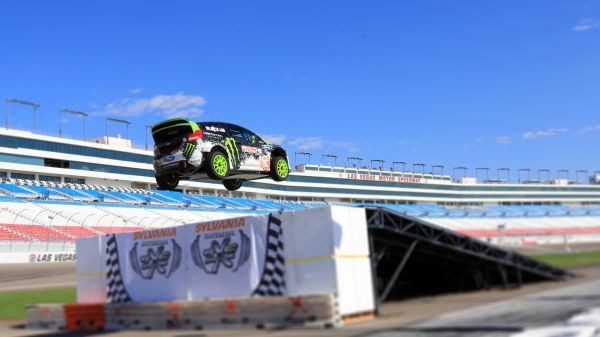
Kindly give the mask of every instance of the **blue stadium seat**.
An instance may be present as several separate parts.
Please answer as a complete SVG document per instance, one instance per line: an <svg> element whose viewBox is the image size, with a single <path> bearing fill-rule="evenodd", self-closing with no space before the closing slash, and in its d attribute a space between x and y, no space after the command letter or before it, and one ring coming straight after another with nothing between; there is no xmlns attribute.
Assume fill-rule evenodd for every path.
<svg viewBox="0 0 600 337"><path fill-rule="evenodd" d="M89 200L94 199L90 196L82 193L77 190L76 190L69 188L57 187L53 187L52 189L69 196L70 197L74 199L83 200Z"/></svg>
<svg viewBox="0 0 600 337"><path fill-rule="evenodd" d="M15 196L20 196L35 197L36 193L31 192L14 184L0 183L0 189L4 190L11 194Z"/></svg>
<svg viewBox="0 0 600 337"><path fill-rule="evenodd" d="M13 196L1 195L0 196L0 202L23 202L22 200L18 198Z"/></svg>
<svg viewBox="0 0 600 337"><path fill-rule="evenodd" d="M125 202L129 202L131 203L144 201L126 193L114 191L104 191L103 194L111 196L121 200Z"/></svg>
<svg viewBox="0 0 600 337"><path fill-rule="evenodd" d="M38 186L32 185L34 186L27 186L28 189L40 194L40 195L50 197L58 198L62 199L66 199L66 197L58 192L47 188L42 186Z"/></svg>
<svg viewBox="0 0 600 337"><path fill-rule="evenodd" d="M95 190L80 190L80 193L84 193L93 197L96 199L103 201L109 202L113 202L120 201L109 194L104 194L107 192L102 192Z"/></svg>
<svg viewBox="0 0 600 337"><path fill-rule="evenodd" d="M225 204L219 202L211 198L206 198L209 196L199 195L189 195L189 194L184 197L194 203L202 206L215 207L221 208L225 207Z"/></svg>
<svg viewBox="0 0 600 337"><path fill-rule="evenodd" d="M172 203L189 204L190 200L185 198L186 195L180 192L175 191L157 190L152 190L153 194L153 196L167 203Z"/></svg>

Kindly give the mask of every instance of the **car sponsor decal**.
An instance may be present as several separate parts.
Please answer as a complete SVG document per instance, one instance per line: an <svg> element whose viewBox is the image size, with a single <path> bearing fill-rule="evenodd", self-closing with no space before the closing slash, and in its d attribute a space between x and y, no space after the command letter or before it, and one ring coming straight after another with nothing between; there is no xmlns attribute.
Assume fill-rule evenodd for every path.
<svg viewBox="0 0 600 337"><path fill-rule="evenodd" d="M173 154L169 154L167 155L162 158L162 162L165 163L167 163L173 161L175 157Z"/></svg>
<svg viewBox="0 0 600 337"><path fill-rule="evenodd" d="M204 128L208 131L218 132L223 133L225 132L225 130L224 128L220 128L215 126L207 126Z"/></svg>
<svg viewBox="0 0 600 337"><path fill-rule="evenodd" d="M256 153L258 152L258 148L257 147L242 145L242 152L251 153Z"/></svg>
<svg viewBox="0 0 600 337"><path fill-rule="evenodd" d="M234 167L239 167L240 161L240 154L235 141L232 137L228 137L226 138L225 139L225 147L229 157L231 160Z"/></svg>
<svg viewBox="0 0 600 337"><path fill-rule="evenodd" d="M194 143L187 143L185 147L184 148L183 153L184 157L189 158L195 149L196 148L196 144Z"/></svg>
<svg viewBox="0 0 600 337"><path fill-rule="evenodd" d="M259 163L262 171L270 171L270 166L271 156L269 155L264 155L260 157Z"/></svg>

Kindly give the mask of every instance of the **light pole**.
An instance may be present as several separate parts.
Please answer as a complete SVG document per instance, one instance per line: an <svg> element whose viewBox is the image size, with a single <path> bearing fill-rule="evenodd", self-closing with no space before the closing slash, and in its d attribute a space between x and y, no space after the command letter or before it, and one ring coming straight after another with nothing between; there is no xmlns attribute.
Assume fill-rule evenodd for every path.
<svg viewBox="0 0 600 337"><path fill-rule="evenodd" d="M422 173L421 171L422 176L424 175L424 171L426 164L422 163L414 163L413 166L413 174L416 173L416 167L421 167L422 169Z"/></svg>
<svg viewBox="0 0 600 337"><path fill-rule="evenodd" d="M433 165L432 168L432 174L435 175L435 169L438 168L440 169L441 173L440 175L444 176L444 166L442 165Z"/></svg>
<svg viewBox="0 0 600 337"><path fill-rule="evenodd" d="M383 165L385 162L385 160L377 159L372 159L370 162L371 166L371 170L373 167L373 163L376 162L381 164L380 166L380 170L383 169Z"/></svg>
<svg viewBox="0 0 600 337"><path fill-rule="evenodd" d="M324 158L333 158L334 160L334 165L332 166L336 166L337 164L337 160L338 156L337 155L329 154L323 154L322 156L322 160L321 164L324 164Z"/></svg>
<svg viewBox="0 0 600 337"><path fill-rule="evenodd" d="M146 133L145 137L146 135L146 140L145 149L148 150L148 130L152 128L152 125L146 125L145 128Z"/></svg>
<svg viewBox="0 0 600 337"><path fill-rule="evenodd" d="M105 120L105 133L107 145L109 143L108 136L108 122L114 122L124 124L126 127L126 137L124 138L128 139L128 128L131 123L128 121L122 119L118 119L109 117L106 117Z"/></svg>
<svg viewBox="0 0 600 337"><path fill-rule="evenodd" d="M580 182L579 173L584 173L584 179L587 176L588 172L587 170L577 170L576 173L576 179L578 184Z"/></svg>
<svg viewBox="0 0 600 337"><path fill-rule="evenodd" d="M453 171L452 176L455 181L457 180L456 177L456 170L460 170L464 171L464 177L466 177L467 173L467 167L461 166L457 167L453 167Z"/></svg>
<svg viewBox="0 0 600 337"><path fill-rule="evenodd" d="M550 172L550 170L548 169L538 169L538 180L541 184L542 180L541 177L542 177L541 173L544 172L546 173L546 177L549 178Z"/></svg>
<svg viewBox="0 0 600 337"><path fill-rule="evenodd" d="M402 165L402 171L400 172L405 172L406 170L405 171L406 162L400 161L393 161L392 166L392 167L395 171L395 166L396 164L401 165Z"/></svg>
<svg viewBox="0 0 600 337"><path fill-rule="evenodd" d="M5 98L5 105L6 117L5 126L7 130L9 127L9 104L13 103L15 104L19 104L29 106L33 108L34 116L34 131L38 132L37 131L37 110L40 106L40 105L34 102L27 101L16 99L11 98L7 98L6 100Z"/></svg>
<svg viewBox="0 0 600 337"><path fill-rule="evenodd" d="M363 159L363 158L351 156L346 158L346 166L349 167L350 163L350 161L358 161L358 167L360 168L361 163Z"/></svg>
<svg viewBox="0 0 600 337"><path fill-rule="evenodd" d="M489 168L487 167L479 167L481 168L476 168L475 171L476 178L480 177L479 176L479 171L485 171L486 173L486 177L485 181L489 181Z"/></svg>
<svg viewBox="0 0 600 337"><path fill-rule="evenodd" d="M558 170L557 171L557 179L559 179L560 181L561 173L566 173L566 179L568 182L569 176L569 170L567 169L560 169Z"/></svg>
<svg viewBox="0 0 600 337"><path fill-rule="evenodd" d="M531 180L530 173L531 170L527 168L520 168L522 169L518 169L518 182L521 183L521 172L527 172L528 179L526 180L529 181Z"/></svg>
<svg viewBox="0 0 600 337"><path fill-rule="evenodd" d="M500 183L500 172L507 172L507 181L505 182L509 183L510 181L510 168L497 168L497 179Z"/></svg>
<svg viewBox="0 0 600 337"><path fill-rule="evenodd" d="M294 157L294 161L296 165L298 165L297 160L297 156L299 155L304 156L308 156L308 164L310 164L310 159L312 155L312 153L306 152L295 152Z"/></svg>
<svg viewBox="0 0 600 337"><path fill-rule="evenodd" d="M77 116L81 116L83 121L83 140L87 139L86 138L86 119L89 115L90 114L84 112L72 110L70 109L62 108L60 109L59 110L59 137L63 137L63 128L62 113L69 113Z"/></svg>

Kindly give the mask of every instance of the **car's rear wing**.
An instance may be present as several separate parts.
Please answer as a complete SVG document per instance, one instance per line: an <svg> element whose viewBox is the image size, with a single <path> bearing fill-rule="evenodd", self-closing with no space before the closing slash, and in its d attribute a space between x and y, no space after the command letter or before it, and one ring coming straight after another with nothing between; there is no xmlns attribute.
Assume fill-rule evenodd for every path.
<svg viewBox="0 0 600 337"><path fill-rule="evenodd" d="M155 124L152 128L152 135L157 147L159 147L181 143L184 138L187 139L189 135L194 133L200 129L196 123L185 118L174 118Z"/></svg>

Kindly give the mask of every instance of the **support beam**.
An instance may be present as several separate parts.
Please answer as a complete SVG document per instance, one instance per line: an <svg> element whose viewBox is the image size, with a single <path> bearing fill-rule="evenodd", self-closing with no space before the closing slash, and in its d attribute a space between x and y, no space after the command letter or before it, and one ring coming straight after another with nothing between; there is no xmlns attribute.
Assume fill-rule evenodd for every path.
<svg viewBox="0 0 600 337"><path fill-rule="evenodd" d="M378 288L378 280L377 267L378 261L377 257L375 253L375 247L374 238L371 234L369 236L370 253L371 261L372 283L374 303L375 305L374 311L375 315L378 315L379 311L380 304Z"/></svg>
<svg viewBox="0 0 600 337"><path fill-rule="evenodd" d="M394 272L392 276L382 294L380 301L385 301L392 289L393 289L400 274L404 268L414 249L418 243L418 240L414 240L411 244L400 263Z"/></svg>

